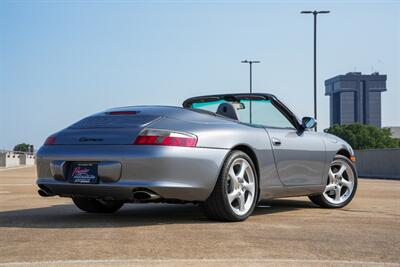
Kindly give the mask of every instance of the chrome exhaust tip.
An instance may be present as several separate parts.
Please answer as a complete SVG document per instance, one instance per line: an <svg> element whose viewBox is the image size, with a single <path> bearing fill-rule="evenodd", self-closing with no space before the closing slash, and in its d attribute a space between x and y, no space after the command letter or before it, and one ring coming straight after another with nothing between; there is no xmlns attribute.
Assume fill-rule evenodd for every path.
<svg viewBox="0 0 400 267"><path fill-rule="evenodd" d="M39 188L38 193L41 197L50 197L55 195L42 189L40 189Z"/></svg>
<svg viewBox="0 0 400 267"><path fill-rule="evenodd" d="M144 190L133 191L133 198L136 200L142 201L149 200L154 200L162 198L158 195L150 191Z"/></svg>

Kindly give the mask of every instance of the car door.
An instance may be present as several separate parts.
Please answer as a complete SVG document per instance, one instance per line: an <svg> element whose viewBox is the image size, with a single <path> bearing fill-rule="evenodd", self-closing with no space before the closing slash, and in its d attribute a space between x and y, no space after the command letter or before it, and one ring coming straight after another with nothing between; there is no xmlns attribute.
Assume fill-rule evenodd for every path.
<svg viewBox="0 0 400 267"><path fill-rule="evenodd" d="M275 162L280 180L286 186L321 185L325 166L325 146L322 139L316 132L302 129L294 115L281 103L277 100L272 99L264 101L252 101L253 124L263 125L269 136L272 145Z"/></svg>
<svg viewBox="0 0 400 267"><path fill-rule="evenodd" d="M280 179L283 184L288 186L309 185L317 185L321 184L325 165L325 147L321 138L313 131L302 131L300 132L296 129L287 129L269 128L267 127L266 129L270 137L271 142L276 165Z"/></svg>

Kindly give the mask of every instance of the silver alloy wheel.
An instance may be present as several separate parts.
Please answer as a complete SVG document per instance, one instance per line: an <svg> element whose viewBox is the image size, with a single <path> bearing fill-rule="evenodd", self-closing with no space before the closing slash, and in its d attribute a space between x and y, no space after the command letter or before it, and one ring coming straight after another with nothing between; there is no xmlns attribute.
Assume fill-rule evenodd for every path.
<svg viewBox="0 0 400 267"><path fill-rule="evenodd" d="M353 170L349 164L343 161L339 160L334 160L331 164L328 175L328 180L327 185L323 193L324 198L329 202L333 204L341 204L347 200L351 195L354 189L354 174Z"/></svg>
<svg viewBox="0 0 400 267"><path fill-rule="evenodd" d="M227 195L228 201L233 212L238 215L241 216L247 213L251 208L255 199L255 176L252 168L250 164L246 159L242 158L236 158L230 166L229 170L226 188Z"/></svg>

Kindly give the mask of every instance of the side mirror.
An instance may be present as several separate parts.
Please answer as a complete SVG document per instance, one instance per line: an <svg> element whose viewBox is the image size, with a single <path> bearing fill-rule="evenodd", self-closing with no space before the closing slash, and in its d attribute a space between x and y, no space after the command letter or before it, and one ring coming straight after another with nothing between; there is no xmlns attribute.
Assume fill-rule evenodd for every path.
<svg viewBox="0 0 400 267"><path fill-rule="evenodd" d="M302 120L302 127L305 129L309 129L313 128L317 125L317 121L314 118L310 117L303 117Z"/></svg>

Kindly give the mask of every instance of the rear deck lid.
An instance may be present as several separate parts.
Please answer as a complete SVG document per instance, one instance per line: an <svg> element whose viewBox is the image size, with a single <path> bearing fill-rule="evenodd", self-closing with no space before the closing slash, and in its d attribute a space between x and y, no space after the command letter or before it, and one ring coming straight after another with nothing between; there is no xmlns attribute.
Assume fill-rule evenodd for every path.
<svg viewBox="0 0 400 267"><path fill-rule="evenodd" d="M105 112L107 113L98 114L83 119L63 130L57 134L55 144L60 145L115 145L132 144L140 132L147 126L161 118L159 115L141 114L138 112Z"/></svg>

